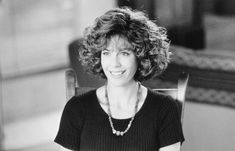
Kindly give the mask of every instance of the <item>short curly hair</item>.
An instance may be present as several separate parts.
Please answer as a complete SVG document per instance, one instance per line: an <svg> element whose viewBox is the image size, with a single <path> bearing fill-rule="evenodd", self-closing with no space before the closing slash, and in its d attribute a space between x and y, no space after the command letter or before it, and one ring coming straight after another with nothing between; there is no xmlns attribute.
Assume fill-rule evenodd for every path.
<svg viewBox="0 0 235 151"><path fill-rule="evenodd" d="M133 10L127 7L117 8L108 11L103 15L95 19L94 25L88 26L85 30L83 40L83 47L79 50L79 54L81 63L85 66L88 71L96 75L100 75L101 77L106 78L101 65L101 51L105 49L107 45L107 42L112 36L117 35L124 36L134 48L133 51L135 53L138 65L137 66L137 70L133 78L138 81L142 81L150 79L159 75L166 69L170 60L170 55L169 48L170 42L166 34L166 29L163 27L157 26L154 22L149 19L145 13L141 11Z"/></svg>

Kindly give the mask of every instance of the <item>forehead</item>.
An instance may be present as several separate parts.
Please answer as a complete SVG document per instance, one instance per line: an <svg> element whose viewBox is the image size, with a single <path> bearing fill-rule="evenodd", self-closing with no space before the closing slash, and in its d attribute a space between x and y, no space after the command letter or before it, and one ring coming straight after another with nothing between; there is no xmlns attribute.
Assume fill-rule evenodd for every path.
<svg viewBox="0 0 235 151"><path fill-rule="evenodd" d="M107 42L107 46L106 49L111 50L115 50L113 49L117 50L121 50L125 49L132 50L133 48L133 47L127 39L126 37L119 35L115 35L111 37L110 37Z"/></svg>

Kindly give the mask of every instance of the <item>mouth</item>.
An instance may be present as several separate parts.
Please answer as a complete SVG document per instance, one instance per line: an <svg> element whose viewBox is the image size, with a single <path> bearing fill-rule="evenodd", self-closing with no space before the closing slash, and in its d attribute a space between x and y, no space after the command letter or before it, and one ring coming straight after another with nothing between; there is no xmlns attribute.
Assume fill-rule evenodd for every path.
<svg viewBox="0 0 235 151"><path fill-rule="evenodd" d="M125 71L126 70L122 71L110 71L110 74L114 76L118 76L122 75Z"/></svg>

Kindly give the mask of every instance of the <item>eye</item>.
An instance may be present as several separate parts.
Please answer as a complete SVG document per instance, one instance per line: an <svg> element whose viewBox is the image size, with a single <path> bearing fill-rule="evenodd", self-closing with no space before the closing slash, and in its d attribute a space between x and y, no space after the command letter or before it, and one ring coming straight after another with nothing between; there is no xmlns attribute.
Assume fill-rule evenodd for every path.
<svg viewBox="0 0 235 151"><path fill-rule="evenodd" d="M130 54L130 52L126 51L122 51L121 54L125 56L129 56Z"/></svg>
<svg viewBox="0 0 235 151"><path fill-rule="evenodd" d="M109 51L105 50L104 50L100 53L105 56L109 55Z"/></svg>

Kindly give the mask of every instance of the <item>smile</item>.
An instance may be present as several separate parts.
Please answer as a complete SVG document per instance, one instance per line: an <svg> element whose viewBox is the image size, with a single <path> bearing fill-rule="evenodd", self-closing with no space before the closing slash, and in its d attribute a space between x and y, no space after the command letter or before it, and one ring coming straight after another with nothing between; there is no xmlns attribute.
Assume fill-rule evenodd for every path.
<svg viewBox="0 0 235 151"><path fill-rule="evenodd" d="M126 71L110 71L111 75L117 76L121 75Z"/></svg>

